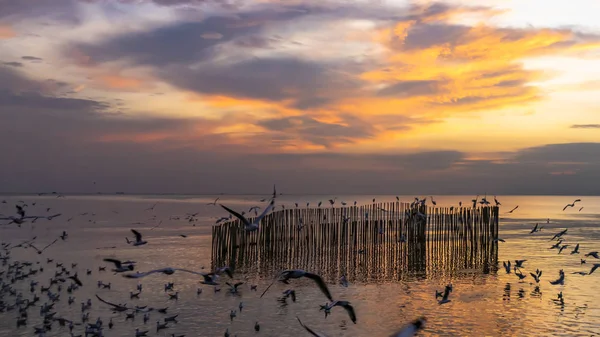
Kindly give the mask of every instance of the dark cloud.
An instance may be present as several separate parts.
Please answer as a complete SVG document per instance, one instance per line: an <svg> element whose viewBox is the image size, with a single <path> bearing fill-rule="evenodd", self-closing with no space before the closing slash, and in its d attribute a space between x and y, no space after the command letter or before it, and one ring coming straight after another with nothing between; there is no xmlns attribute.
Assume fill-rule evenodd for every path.
<svg viewBox="0 0 600 337"><path fill-rule="evenodd" d="M204 94L213 94L274 101L291 101L294 107L302 109L308 109L326 104L330 101L359 89L361 83L340 72L335 72L336 67L292 58L256 59L257 58L229 65L218 65L210 64L194 69L183 67L168 68L160 73L160 77L181 88Z"/></svg>
<svg viewBox="0 0 600 337"><path fill-rule="evenodd" d="M333 143L347 143L352 142L358 138L368 138L374 135L374 131L370 125L349 117L341 124L335 123L324 123L308 116L296 116L294 117L289 117L265 120L258 123L258 125L262 126L272 131L279 132L288 135L293 134L297 135L302 139L318 145L330 146Z"/></svg>
<svg viewBox="0 0 600 337"><path fill-rule="evenodd" d="M600 124L574 124L570 126L570 128L577 129L600 129Z"/></svg>
<svg viewBox="0 0 600 337"><path fill-rule="evenodd" d="M600 143L567 143L565 144L556 144L526 149L519 152L515 158L515 160L522 163L531 162L537 163L558 164L564 163L567 164L582 164L586 165L591 164L600 164Z"/></svg>
<svg viewBox="0 0 600 337"><path fill-rule="evenodd" d="M439 94L443 90L442 85L446 83L446 81L430 80L415 80L411 81L405 81L397 82L382 89L377 93L381 96L394 96L401 97L422 96L426 95Z"/></svg>
<svg viewBox="0 0 600 337"><path fill-rule="evenodd" d="M38 57L30 56L22 56L23 61L24 60L33 61L42 61L43 59Z"/></svg>
<svg viewBox="0 0 600 337"><path fill-rule="evenodd" d="M0 0L0 19L3 19L8 22L18 22L25 18L30 18L54 20L65 22L77 22L76 11L76 1L70 0L20 0L16 1L8 0Z"/></svg>
<svg viewBox="0 0 600 337"><path fill-rule="evenodd" d="M239 44L256 44L262 38L252 35L259 32L268 24L272 22L282 22L306 15L319 9L306 9L302 7L282 7L274 6L274 8L266 7L245 12L239 12L229 16L211 16L200 22L191 22L177 23L145 32L128 33L108 40L97 45L87 44L81 44L72 46L89 56L96 62L107 62L117 60L127 60L136 64L159 66L170 64L189 64L199 61L211 59L217 51L216 47L224 43L240 38ZM202 38L208 34L212 35L219 34L220 39ZM258 44L263 46L264 41Z"/></svg>
<svg viewBox="0 0 600 337"><path fill-rule="evenodd" d="M7 66L16 67L23 67L23 63L19 62L3 62L2 64Z"/></svg>
<svg viewBox="0 0 600 337"><path fill-rule="evenodd" d="M472 28L468 26L445 24L433 23L429 24L425 23L421 23L412 26L408 31L406 37L396 37L396 38L391 45L398 49L409 50L424 49L434 46L445 45L447 44L453 46L460 43L460 41L466 39L467 34Z"/></svg>

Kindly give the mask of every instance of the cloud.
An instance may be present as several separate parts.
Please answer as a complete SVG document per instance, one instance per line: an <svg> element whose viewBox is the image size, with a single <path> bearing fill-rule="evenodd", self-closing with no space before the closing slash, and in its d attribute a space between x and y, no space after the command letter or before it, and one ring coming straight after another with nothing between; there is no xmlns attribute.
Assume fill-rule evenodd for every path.
<svg viewBox="0 0 600 337"><path fill-rule="evenodd" d="M167 68L158 75L177 87L199 93L211 95L221 95L288 103L298 109L308 109L320 106L358 89L359 83L351 78L335 71L334 65L329 66L294 58L277 58L273 59L252 59L228 65L221 65L209 64L197 68L179 67Z"/></svg>
<svg viewBox="0 0 600 337"><path fill-rule="evenodd" d="M442 87L445 81L435 80L414 80L410 81L402 81L394 83L379 91L379 95L384 96L422 96L441 93L444 89Z"/></svg>
<svg viewBox="0 0 600 337"><path fill-rule="evenodd" d="M239 135L215 132L219 127L241 122L225 116L221 119L152 117L130 116L120 113L108 101L77 98L55 97L44 81L28 79L12 68L0 68L0 124L0 152L7 158L16 158L0 166L0 184L3 192L33 192L56 189L62 192L94 192L88 181L97 181L103 192L121 191L143 193L256 193L275 182L287 193L396 193L399 189L404 194L469 194L473 193L520 194L552 193L585 195L600 193L598 185L588 183L600 179L600 143L551 144L503 154L503 161L472 160L464 152L424 150L407 153L343 153L332 151L317 153L281 153L277 151L276 142L297 142L297 138L327 145L346 140L352 141L355 135L368 138L375 131L352 115L335 122L303 116L290 116L263 120L258 124L274 133L255 132L238 142ZM5 86L8 80L19 84L19 90L13 90Z"/></svg>
<svg viewBox="0 0 600 337"><path fill-rule="evenodd" d="M313 118L306 116L289 117L269 119L259 121L258 124L277 134L285 135L289 136L294 135L298 136L301 140L308 141L313 144L329 147L337 143L352 143L355 138L368 138L374 136L374 131L370 125L350 118L342 123L333 123L321 122Z"/></svg>
<svg viewBox="0 0 600 337"><path fill-rule="evenodd" d="M7 66L16 67L23 67L23 63L19 62L3 62L2 64Z"/></svg>
<svg viewBox="0 0 600 337"><path fill-rule="evenodd" d="M96 62L101 63L119 60L124 60L139 65L164 66L170 64L188 64L212 59L217 53L216 47L233 40L259 32L263 28L271 22L281 22L299 17L307 14L311 10L301 11L295 7L271 8L267 6L227 16L210 16L199 22L178 22L149 31L129 33L109 39L99 44L77 44L70 47L88 56Z"/></svg>
<svg viewBox="0 0 600 337"><path fill-rule="evenodd" d="M570 126L570 128L577 129L600 129L600 124L574 124Z"/></svg>
<svg viewBox="0 0 600 337"><path fill-rule="evenodd" d="M32 61L43 61L43 59L38 57L30 56L23 56L21 57L23 60Z"/></svg>
<svg viewBox="0 0 600 337"><path fill-rule="evenodd" d="M0 40L4 39L8 39L12 38L16 36L16 32L13 30L11 26L5 25L0 24Z"/></svg>

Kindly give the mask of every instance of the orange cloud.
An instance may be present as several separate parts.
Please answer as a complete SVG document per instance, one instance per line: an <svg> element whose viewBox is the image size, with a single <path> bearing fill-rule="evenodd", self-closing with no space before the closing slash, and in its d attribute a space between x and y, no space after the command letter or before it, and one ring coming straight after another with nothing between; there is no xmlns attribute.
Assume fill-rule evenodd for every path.
<svg viewBox="0 0 600 337"><path fill-rule="evenodd" d="M8 25L4 25L0 24L0 39L7 39L12 38L16 36L16 32L12 29L12 27Z"/></svg>
<svg viewBox="0 0 600 337"><path fill-rule="evenodd" d="M130 77L124 76L117 74L109 74L105 75L99 76L99 80L105 85L110 88L115 89L138 89L144 86L146 82Z"/></svg>

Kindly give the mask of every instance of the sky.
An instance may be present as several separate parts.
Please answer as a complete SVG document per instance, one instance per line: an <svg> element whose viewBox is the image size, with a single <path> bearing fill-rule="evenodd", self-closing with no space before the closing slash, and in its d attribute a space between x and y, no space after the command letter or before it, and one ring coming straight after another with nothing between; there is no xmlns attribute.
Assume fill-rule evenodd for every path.
<svg viewBox="0 0 600 337"><path fill-rule="evenodd" d="M600 91L600 25L594 13L600 12L599 1L485 0L420 1L398 0L75 0L0 0L0 193L59 191L66 193L268 193L275 182L284 193L344 194L547 194L600 195L600 107L596 102Z"/></svg>

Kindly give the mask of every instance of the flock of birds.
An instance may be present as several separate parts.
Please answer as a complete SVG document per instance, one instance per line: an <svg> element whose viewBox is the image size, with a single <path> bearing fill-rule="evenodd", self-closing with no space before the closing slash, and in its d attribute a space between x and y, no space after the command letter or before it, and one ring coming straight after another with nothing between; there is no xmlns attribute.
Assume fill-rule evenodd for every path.
<svg viewBox="0 0 600 337"><path fill-rule="evenodd" d="M12 259L11 252L16 249L32 249L40 256L59 241L68 241L69 234L65 230L61 235L45 246L37 246L37 237L19 242L1 243L0 250L0 313L15 312L17 329L28 325L31 308L39 307L42 323L33 327L37 336L46 336L56 323L61 327L68 329L70 336L103 336L116 325L111 317L107 325L99 316L95 321L91 320L89 311L93 304L92 298L81 302L81 320L68 319L59 315L54 308L55 304L66 297L69 306L74 304L77 291L83 287L91 287L89 279L94 271L88 269L81 275L76 263L59 263L48 257L41 261L21 261ZM238 294L245 282L235 280L235 271L225 265L208 272L171 267L166 267L145 271L136 270L136 261L121 261L116 258L104 258L103 261L113 266L109 270L127 279L138 280L158 274L169 275L184 273L199 276L201 285L213 287L215 293L220 291L220 285L225 284L231 294ZM290 280L307 279L313 282L328 301L318 307L327 317L335 307L344 308L353 324L357 324L357 315L351 302L334 298L328 286L321 276L304 270L290 269L277 274L271 283L261 294L261 299L275 283L290 285ZM96 293L95 299L112 312L125 316L125 320L133 320L136 315L143 315L144 325L150 320L150 313L162 314L162 320L156 320L156 332L172 328L177 322L178 315L167 315L168 308L156 308L109 302ZM252 220L245 216L245 212L238 212L218 202L219 198L208 205L219 206L229 213L229 217L222 217L219 222L230 220L234 217L240 220L249 232L259 230L262 219L274 209L277 193L274 187L272 197L260 200L269 203L258 216L259 205L251 207L247 212L256 212ZM0 220L8 222L0 225L22 225L28 222L34 223L40 219L52 220L61 216L60 212L50 215L27 215L27 204L21 200L15 207L17 215L5 216L0 215ZM527 259L502 262L507 274L514 273L521 282L530 274L538 292L543 272L539 269L526 275L522 270ZM408 323L390 337L410 337L425 327L426 317L419 317ZM131 229L132 237L125 237L125 243L142 250L148 242L138 230ZM561 254L570 244L564 244L568 228L552 236L551 241L557 241L551 246ZM454 288L449 283L442 292L436 291L435 297L440 305L451 302L450 295ZM34 278L46 269L56 268L46 287ZM173 282L163 285L170 299L177 300L179 295ZM295 303L296 290L288 287L278 300L285 303L289 297ZM313 336L325 336L303 323L300 318L296 317L300 326ZM565 273L561 268L557 279L548 282L552 285L565 285ZM486 197L472 199L473 207L492 204ZM592 263L591 270L572 273L583 276L592 274L600 267L600 263ZM142 284L138 283L135 292L129 292L130 299L140 298L143 288ZM147 336L151 330L136 328L132 334L136 337ZM425 206L428 198L414 198L413 206ZM243 308L241 301L237 309L232 309L229 316L232 321ZM598 251L591 251L583 255L587 258L600 259ZM97 280L97 288L110 289L111 285ZM539 233L544 227L536 224L529 234ZM346 277L342 276L339 281L340 286L349 287ZM579 253L580 245L576 244L570 252L571 256ZM193 222L198 213L186 214L187 221ZM564 207L563 211L582 201L578 199ZM257 320L254 324L254 330L260 333L261 325ZM97 273L106 272L107 266L100 266ZM561 291L556 300L565 303ZM250 291L257 291L257 285L250 284ZM331 206L335 205L337 198L328 200ZM186 335L171 333L171 337L182 337ZM494 197L493 203L499 207L500 202ZM228 337L231 333L226 329L223 336ZM588 260L580 259L581 265L586 264ZM197 295L202 294L202 288L197 288ZM146 210L153 211L157 203ZM438 204L431 196L432 205ZM509 213L514 212L519 206L515 206ZM320 201L316 207L322 207ZM82 331L79 335L74 331Z"/></svg>

